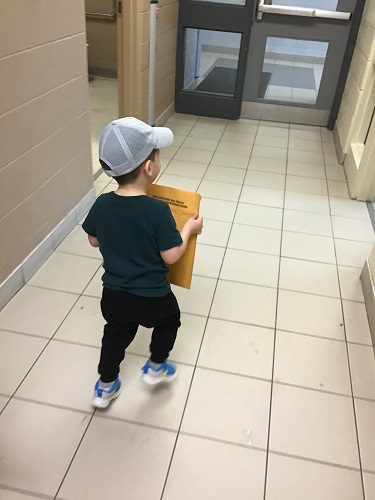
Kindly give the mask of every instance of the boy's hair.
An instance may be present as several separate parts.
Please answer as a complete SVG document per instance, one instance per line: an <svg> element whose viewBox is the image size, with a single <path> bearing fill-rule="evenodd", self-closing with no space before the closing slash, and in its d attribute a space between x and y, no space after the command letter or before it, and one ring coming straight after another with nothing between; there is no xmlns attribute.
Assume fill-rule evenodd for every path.
<svg viewBox="0 0 375 500"><path fill-rule="evenodd" d="M140 175L141 169L145 162L150 160L154 162L156 153L159 150L154 149L148 157L134 170L127 174L117 176L112 178L118 182L119 186L121 186L134 183ZM104 171L105 170L112 170L108 166L104 161L99 159L99 161Z"/></svg>

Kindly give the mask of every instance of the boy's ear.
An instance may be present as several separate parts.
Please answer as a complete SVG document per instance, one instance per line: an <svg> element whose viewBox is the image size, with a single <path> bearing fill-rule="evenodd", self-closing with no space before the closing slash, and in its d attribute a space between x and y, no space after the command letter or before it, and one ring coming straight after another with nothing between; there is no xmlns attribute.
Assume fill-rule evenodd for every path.
<svg viewBox="0 0 375 500"><path fill-rule="evenodd" d="M152 175L151 162L152 161L148 160L144 163L144 168L143 166L144 171L146 174L146 175L150 176Z"/></svg>

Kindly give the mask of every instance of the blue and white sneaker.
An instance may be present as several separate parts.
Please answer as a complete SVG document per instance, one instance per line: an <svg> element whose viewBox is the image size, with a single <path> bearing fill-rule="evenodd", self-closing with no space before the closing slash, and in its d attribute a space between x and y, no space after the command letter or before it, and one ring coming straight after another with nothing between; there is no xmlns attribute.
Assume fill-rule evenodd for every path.
<svg viewBox="0 0 375 500"><path fill-rule="evenodd" d="M165 361L156 368L151 364L149 359L142 368L143 373L142 380L149 385L156 385L163 382L169 382L175 379L177 374L176 372L177 368L172 362Z"/></svg>
<svg viewBox="0 0 375 500"><path fill-rule="evenodd" d="M113 383L113 385L107 389L100 388L100 380L97 381L94 390L94 396L91 403L93 407L100 408L106 408L110 403L113 399L118 397L121 391L121 383L118 376Z"/></svg>

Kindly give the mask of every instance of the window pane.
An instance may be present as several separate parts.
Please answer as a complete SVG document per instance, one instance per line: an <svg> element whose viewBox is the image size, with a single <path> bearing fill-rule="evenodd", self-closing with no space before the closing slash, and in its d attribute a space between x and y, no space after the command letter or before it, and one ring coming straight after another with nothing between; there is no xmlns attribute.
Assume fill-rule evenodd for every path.
<svg viewBox="0 0 375 500"><path fill-rule="evenodd" d="M186 28L185 33L184 61L184 90L234 96L237 74L238 62L241 40L241 34L235 33Z"/></svg>
<svg viewBox="0 0 375 500"><path fill-rule="evenodd" d="M261 80L258 97L266 100L309 104L314 105L316 102L321 82L323 70L329 45L327 42L319 42L286 38L267 37L267 41L264 61Z"/></svg>

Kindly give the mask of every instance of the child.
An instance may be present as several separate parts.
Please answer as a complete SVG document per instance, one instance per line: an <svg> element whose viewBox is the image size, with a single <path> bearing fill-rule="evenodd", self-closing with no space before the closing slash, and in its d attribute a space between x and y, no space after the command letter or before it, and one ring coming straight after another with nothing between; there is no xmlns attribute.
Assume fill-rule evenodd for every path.
<svg viewBox="0 0 375 500"><path fill-rule="evenodd" d="M149 126L135 118L123 118L112 122L103 129L99 145L99 159L103 170L118 182L118 190L99 196L87 216L82 226L92 246L99 248L104 260L103 290L101 302L101 310L106 323L102 340L102 345L98 371L101 376L95 386L92 406L103 409L120 394L121 383L118 377L120 363L124 358L126 349L135 337L139 325L153 329L150 347L151 357L143 367L143 380L149 384L157 384L164 381L172 381L176 374L176 366L166 360L173 347L180 324L180 312L177 301L166 278L168 271L167 265L175 262L184 254L190 235L202 233L203 218L195 214L188 220L182 230L178 231L169 207L165 202L148 197L146 193L148 185L155 181L160 171L159 149L170 146L173 141L173 132L167 128Z"/></svg>

